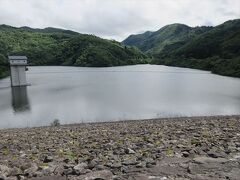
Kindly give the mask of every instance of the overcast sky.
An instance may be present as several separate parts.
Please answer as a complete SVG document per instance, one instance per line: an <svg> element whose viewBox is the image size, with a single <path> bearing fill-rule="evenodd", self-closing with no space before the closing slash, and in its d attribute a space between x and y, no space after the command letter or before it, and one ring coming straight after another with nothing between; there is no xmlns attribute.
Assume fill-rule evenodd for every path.
<svg viewBox="0 0 240 180"><path fill-rule="evenodd" d="M204 25L217 25L229 19L235 19L240 17L240 0L0 0L0 24L6 24L19 27L22 26L28 26L36 28L55 27L74 30L83 33L94 34L103 38L114 39L121 41L129 35L143 32L149 30L157 30L165 25L173 23L183 23L191 26Z"/></svg>

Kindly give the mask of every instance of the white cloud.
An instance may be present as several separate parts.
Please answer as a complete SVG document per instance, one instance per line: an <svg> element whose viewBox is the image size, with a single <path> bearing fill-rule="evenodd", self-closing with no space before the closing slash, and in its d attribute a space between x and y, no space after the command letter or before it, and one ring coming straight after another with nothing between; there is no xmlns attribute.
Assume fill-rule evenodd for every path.
<svg viewBox="0 0 240 180"><path fill-rule="evenodd" d="M240 0L155 0L0 0L0 24L6 24L14 26L28 26L37 28L52 27L57 27L74 30L83 33L94 34L106 38L113 38L118 40L122 40L130 34L141 32L148 30L156 30L165 25L177 22L186 24L191 26L204 25L217 25L229 19L235 19L240 17Z"/></svg>

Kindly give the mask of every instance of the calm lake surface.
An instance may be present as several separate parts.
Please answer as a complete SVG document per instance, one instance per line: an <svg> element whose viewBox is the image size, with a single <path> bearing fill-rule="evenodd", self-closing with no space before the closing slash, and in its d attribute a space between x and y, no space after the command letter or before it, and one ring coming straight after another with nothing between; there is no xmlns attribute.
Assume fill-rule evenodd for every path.
<svg viewBox="0 0 240 180"><path fill-rule="evenodd" d="M188 116L217 115L225 115L240 114L240 79L221 76L212 74L206 71L153 65L136 65L130 66L99 68L65 67L60 66L30 67L27 73L27 80L31 85L24 88L16 88L12 89L10 86L10 77L0 80L0 128L25 127L48 125L55 119L59 119L62 124L85 122L116 121L121 120L163 117Z"/></svg>

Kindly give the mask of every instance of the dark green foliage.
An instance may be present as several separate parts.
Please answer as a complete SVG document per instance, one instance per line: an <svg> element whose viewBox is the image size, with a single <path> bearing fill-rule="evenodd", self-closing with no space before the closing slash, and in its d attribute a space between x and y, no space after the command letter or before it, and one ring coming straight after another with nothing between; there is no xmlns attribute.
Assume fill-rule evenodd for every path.
<svg viewBox="0 0 240 180"><path fill-rule="evenodd" d="M149 53L153 58L152 63L172 66L176 66L194 68L213 71L212 72L223 75L240 77L239 75L240 67L240 20L232 20L215 27L197 27L193 28L180 24L175 24L166 26L155 32L132 36L131 36L122 42L126 44L130 43L138 47L145 52ZM134 41L135 38L139 41Z"/></svg>
<svg viewBox="0 0 240 180"><path fill-rule="evenodd" d="M4 25L0 27L0 40L3 47L0 46L0 53L6 56L9 55L24 55L28 56L29 60L29 64L34 65L57 65L59 64L55 58L55 57L61 53L61 47L64 46L65 42L74 36L72 35L61 33L47 33L33 32L28 30L24 30L20 28L15 28Z"/></svg>
<svg viewBox="0 0 240 180"><path fill-rule="evenodd" d="M165 47L170 45L181 44L179 45L185 44L188 40L193 38L200 34L201 34L210 30L212 28L210 27L200 27L192 28L183 24L173 24L171 25L167 25L155 32L149 32L149 31L142 34L129 36L126 40L123 41L123 44L129 45L133 45L137 47L143 51L144 52L152 54L157 54L164 50Z"/></svg>
<svg viewBox="0 0 240 180"><path fill-rule="evenodd" d="M154 64L158 64L172 66L185 67L199 69L211 71L214 73L227 76L240 77L240 57L238 57L231 59L221 59L217 56L215 57L214 57L203 59L199 59L189 58L185 59L183 58L181 59L173 58L155 59L151 62Z"/></svg>
<svg viewBox="0 0 240 180"><path fill-rule="evenodd" d="M89 35L82 35L77 37L76 37L67 42L63 50L62 56L59 58L62 63L65 59L66 61L62 64L66 65L73 64L77 66L103 67L110 66L114 66L141 63L146 57L145 55L135 48L122 46L121 44L114 41L103 40L95 36Z"/></svg>
<svg viewBox="0 0 240 180"><path fill-rule="evenodd" d="M75 35L80 34L78 33L70 30L66 30L57 28L48 27L43 29L33 28L28 27L24 26L25 27L21 27L20 29L25 30L31 32L35 32L50 33L62 33L66 34Z"/></svg>
<svg viewBox="0 0 240 180"><path fill-rule="evenodd" d="M2 78L8 75L9 71L8 63L7 62L6 57L1 54L0 55L0 78Z"/></svg>
<svg viewBox="0 0 240 180"><path fill-rule="evenodd" d="M230 59L220 59L216 60L211 70L212 70L213 73L217 73L222 75L231 76L240 77L240 57L236 57L238 58Z"/></svg>
<svg viewBox="0 0 240 180"><path fill-rule="evenodd" d="M135 35L131 35L126 39L123 41L123 44L127 45L131 45L131 46L133 45L143 49L142 45L143 47L145 43L145 41L146 41L150 38L153 32L148 31L142 34Z"/></svg>
<svg viewBox="0 0 240 180"><path fill-rule="evenodd" d="M101 67L106 66L128 65L130 64L145 63L147 59L147 56L137 49L132 47L124 46L120 43L116 41L105 40L92 35L84 35L76 32L54 28L34 29L27 27L17 28L5 25L0 25L0 58L4 59L5 64L7 61L7 55L27 55L30 65L64 65L87 66ZM6 65L0 65L0 77L7 75L6 70L8 69Z"/></svg>

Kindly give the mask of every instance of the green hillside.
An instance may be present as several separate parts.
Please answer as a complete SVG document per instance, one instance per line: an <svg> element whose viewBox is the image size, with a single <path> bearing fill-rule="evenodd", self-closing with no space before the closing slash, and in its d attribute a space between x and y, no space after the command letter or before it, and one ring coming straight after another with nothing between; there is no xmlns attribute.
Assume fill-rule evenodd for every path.
<svg viewBox="0 0 240 180"><path fill-rule="evenodd" d="M236 20L232 20L215 27L196 27L192 28L181 24L174 24L166 26L155 32L152 32L148 37L143 34L139 35L130 36L122 43L126 45L130 44L136 46L153 57L152 63L157 64L161 64L173 66L187 67L200 69L209 70L215 73L223 75L240 77L240 19ZM141 37L144 36L140 41L138 37ZM138 38L138 42L134 40Z"/></svg>
<svg viewBox="0 0 240 180"><path fill-rule="evenodd" d="M7 71L9 70L6 57L4 57L1 53L0 55L0 78L2 78L8 75L9 72Z"/></svg>
<svg viewBox="0 0 240 180"><path fill-rule="evenodd" d="M102 39L93 35L86 35L67 30L58 29L56 28L34 29L27 27L17 28L5 25L0 25L0 77L6 76L6 70L8 69L6 65L8 55L25 55L28 57L30 65L63 65L86 66L92 66L96 67L124 65L143 63L147 60L147 56L136 48L127 46L124 46L119 42Z"/></svg>
<svg viewBox="0 0 240 180"><path fill-rule="evenodd" d="M202 59L215 56L219 56L219 57L228 59L233 58L240 55L240 20L236 20L232 21L228 21L221 25L215 27L207 33L205 33L199 36L195 39L189 42L175 52L176 55L183 55L184 57L188 57Z"/></svg>
<svg viewBox="0 0 240 180"><path fill-rule="evenodd" d="M164 27L155 32L152 32L148 31L145 33L137 35L131 35L126 39L123 42L123 44L128 45L133 45L137 47L143 51L149 54L157 54L161 52L166 46L173 45L180 45L180 46L188 41L193 38L205 32L209 31L212 27L198 27L192 28L183 24L172 24L170 25L164 26Z"/></svg>

